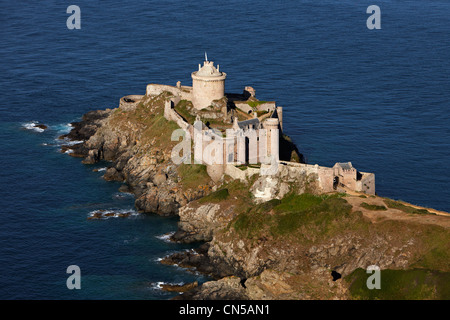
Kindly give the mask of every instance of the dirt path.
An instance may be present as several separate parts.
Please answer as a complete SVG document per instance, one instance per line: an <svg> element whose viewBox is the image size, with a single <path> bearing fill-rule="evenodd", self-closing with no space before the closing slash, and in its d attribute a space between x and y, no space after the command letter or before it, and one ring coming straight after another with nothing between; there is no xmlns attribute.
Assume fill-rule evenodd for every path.
<svg viewBox="0 0 450 320"><path fill-rule="evenodd" d="M450 229L450 214L441 211L408 204L403 202L403 204L419 209L425 209L437 215L425 214L416 214L406 213L398 209L390 208L386 205L382 198L377 196L373 197L369 196L365 198L360 197L361 194L355 193L350 194L347 192L348 196L344 198L353 206L353 211L360 211L375 224L386 219L417 223L422 224L432 224L441 226ZM361 206L362 203L366 203L372 205L383 206L387 208L387 210L370 210Z"/></svg>

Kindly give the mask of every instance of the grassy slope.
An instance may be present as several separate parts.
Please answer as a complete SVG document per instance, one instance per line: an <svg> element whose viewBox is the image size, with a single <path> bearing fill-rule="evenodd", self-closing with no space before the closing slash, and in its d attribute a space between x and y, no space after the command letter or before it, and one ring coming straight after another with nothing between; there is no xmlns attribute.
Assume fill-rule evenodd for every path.
<svg viewBox="0 0 450 320"><path fill-rule="evenodd" d="M287 238L306 243L326 239L345 229L350 229L362 226L368 223L362 219L361 213L352 213L350 205L338 194L317 196L305 193L298 195L291 194L280 200L275 199L255 206L243 212L231 223L235 230L242 236L250 239L265 236L270 236L276 238Z"/></svg>
<svg viewBox="0 0 450 320"><path fill-rule="evenodd" d="M178 173L181 178L181 182L185 188L195 188L200 185L206 185L211 180L206 170L206 166L199 164L181 164L178 168Z"/></svg>
<svg viewBox="0 0 450 320"><path fill-rule="evenodd" d="M450 298L448 278L450 274L450 239L448 229L435 225L429 225L411 224L400 221L388 220L374 224L364 217L360 211L355 212L342 194L320 195L305 194L297 195L291 194L280 200L275 199L258 205L241 205L239 213L226 229L232 228L240 238L247 239L255 244L258 239L267 238L302 245L313 244L328 240L337 235L351 232L367 238L377 235L383 236L392 235L405 239L409 237L414 237L416 254L413 258L414 262L409 270L382 270L384 287L376 292L367 289L365 282L368 276L365 271L357 270L345 279L350 286L350 296L355 299L416 299L428 298L433 299ZM230 196L228 191L217 191L214 201L229 201ZM241 190L241 195L249 204L251 196L244 195Z"/></svg>
<svg viewBox="0 0 450 320"><path fill-rule="evenodd" d="M370 231L381 234L390 233L414 232L421 237L417 247L417 258L412 270L384 270L383 277L390 280L385 291L364 291L367 274L357 270L346 279L351 283L350 292L354 298L385 299L406 298L450 298L448 286L440 285L444 283L450 283L448 280L450 244L448 230L437 226L415 226L409 229L400 221L386 221L373 225L364 218L361 212L352 212L352 206L340 195L330 195L316 196L309 194L289 195L281 200L273 200L256 206L252 205L251 198L247 185L238 181L228 181L221 189L199 201L206 202L219 202L224 201L237 203L239 210L237 217L229 224L241 237L252 239L268 235L274 238L307 243L311 243L327 239L337 234L352 231L369 236ZM179 127L173 122L166 120L163 115L164 101L170 94L164 93L156 97L147 97L132 111L116 110L111 118L111 124L119 130L129 130L130 123L137 127L136 133L137 145L142 153L156 147L170 151L177 142L171 141L171 133ZM181 166L177 169L184 187L194 187L210 182L204 165ZM407 213L426 214L426 210L416 209L392 200L384 199L385 204L390 208L395 208ZM408 288L403 291L398 288ZM441 270L445 272L432 271Z"/></svg>
<svg viewBox="0 0 450 320"><path fill-rule="evenodd" d="M400 201L390 200L392 199L385 198L384 201L389 208L399 209L400 210L406 213L419 214L434 214L425 209L418 209L404 204Z"/></svg>
<svg viewBox="0 0 450 320"><path fill-rule="evenodd" d="M172 133L175 129L179 129L178 125L173 121L169 121L164 118L164 102L171 94L166 92L154 97L147 97L146 95L134 110L126 111L117 108L110 119L110 125L120 130L126 131L130 129L130 123L137 129L137 138L139 143L139 147L148 150L156 147L166 150L170 150L177 142L171 141L171 137Z"/></svg>
<svg viewBox="0 0 450 320"><path fill-rule="evenodd" d="M154 97L145 97L134 110L128 111L117 109L110 120L110 124L119 130L130 131L129 124L132 123L137 129L137 146L139 149L138 154L154 151L156 147L163 152L169 154L178 141L172 141L171 136L174 130L179 129L179 126L173 121L169 121L164 118L164 102L172 95L168 92L164 92L159 95ZM207 184L210 180L209 176L206 171L206 166L202 165L185 165L183 164L178 167L178 172L181 178L181 184L186 188L197 188L198 186Z"/></svg>
<svg viewBox="0 0 450 320"><path fill-rule="evenodd" d="M351 295L354 299L375 300L381 300L385 299L392 300L401 300L446 299L450 299L450 272L443 272L426 269L394 270L381 270L380 275L380 279L381 289L368 289L366 283L369 276L364 269L358 269L345 278L350 284L349 290Z"/></svg>

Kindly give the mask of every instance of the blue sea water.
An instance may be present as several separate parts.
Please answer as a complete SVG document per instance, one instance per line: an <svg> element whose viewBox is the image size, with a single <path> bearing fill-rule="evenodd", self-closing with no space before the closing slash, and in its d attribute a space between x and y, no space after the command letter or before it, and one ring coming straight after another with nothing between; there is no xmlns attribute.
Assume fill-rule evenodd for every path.
<svg viewBox="0 0 450 320"><path fill-rule="evenodd" d="M153 215L99 220L86 220L94 210L133 210L133 197L121 196L116 191L121 184L102 181L102 172L91 171L108 164L83 165L80 160L59 152L57 137L71 128L66 125L91 109L116 108L120 97L129 94L143 94L147 83L175 84L178 79L190 86L190 72L195 71L205 51L227 74L226 92L241 92L245 85L254 86L259 100L276 100L284 109L284 127L310 163L330 166L339 161L350 161L361 171L375 172L378 195L449 211L450 108L450 3L446 0L308 1L149 1L80 1L75 3L8 1L0 1L0 71L0 144L2 152L0 160L2 193L0 199L0 299L166 299L174 296L155 287L158 282L206 281L204 277L173 266L163 266L156 260L171 252L185 250L191 247L166 242L156 236L176 230L176 219ZM74 264L81 268L82 290L66 289L66 267ZM81 7L81 30L68 30L66 9L71 3ZM381 30L367 30L367 6L377 4L381 9ZM24 128L35 120L49 125L49 130L42 132Z"/></svg>

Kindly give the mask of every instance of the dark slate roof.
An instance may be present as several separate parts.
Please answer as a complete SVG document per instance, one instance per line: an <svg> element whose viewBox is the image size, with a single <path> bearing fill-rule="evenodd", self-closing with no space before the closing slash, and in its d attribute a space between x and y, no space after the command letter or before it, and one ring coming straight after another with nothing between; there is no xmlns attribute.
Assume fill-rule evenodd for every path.
<svg viewBox="0 0 450 320"><path fill-rule="evenodd" d="M351 164L350 166L350 163L346 162L348 163L337 163L342 169L347 170L351 169L353 168Z"/></svg>
<svg viewBox="0 0 450 320"><path fill-rule="evenodd" d="M259 127L260 122L258 118L255 118L247 120L239 122L238 121L238 125L240 129L243 129L249 126L249 125L253 125L253 129L254 127L255 129Z"/></svg>

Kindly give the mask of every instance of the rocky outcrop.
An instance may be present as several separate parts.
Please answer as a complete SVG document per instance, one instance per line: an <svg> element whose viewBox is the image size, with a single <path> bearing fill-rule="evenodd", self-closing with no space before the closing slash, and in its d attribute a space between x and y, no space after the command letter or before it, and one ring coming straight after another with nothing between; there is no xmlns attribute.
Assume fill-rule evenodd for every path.
<svg viewBox="0 0 450 320"><path fill-rule="evenodd" d="M217 281L213 281L207 282L202 284L202 286L184 294L181 296L177 297L178 299L201 300L248 300L248 297L243 286L240 278L233 276L225 277Z"/></svg>
<svg viewBox="0 0 450 320"><path fill-rule="evenodd" d="M213 237L214 232L224 227L235 215L234 205L229 205L210 203L200 205L196 204L189 204L181 208L178 213L180 220L178 224L178 231L171 237L176 241L188 243L198 241L211 241Z"/></svg>
<svg viewBox="0 0 450 320"><path fill-rule="evenodd" d="M213 265L210 262L207 253L209 247L209 243L205 243L195 249L175 253L165 257L161 261L162 264L171 265L175 265L208 275L212 277L217 279L228 276L233 274L232 271L222 272L220 270L214 269Z"/></svg>
<svg viewBox="0 0 450 320"><path fill-rule="evenodd" d="M210 184L201 188L184 188L176 166L171 163L171 149L158 142L158 133L147 133L147 127L152 124L151 119L146 122L132 121L142 112L147 114L162 112L162 101L164 101L164 93L160 97L142 97L142 103L129 110L118 109L101 111L91 111L84 115L81 121L72 123L73 128L69 134L59 137L66 140L80 141L80 143L64 145L62 151L70 150L71 156L84 158L83 163L92 164L102 160L111 162L103 177L106 181L118 181L126 183L129 191L135 195L135 206L140 212L164 215L175 215L180 207L209 193L211 188ZM154 137L150 141L149 137Z"/></svg>
<svg viewBox="0 0 450 320"><path fill-rule="evenodd" d="M404 269L419 259L418 249L426 251L428 247L418 242L416 229L404 227L400 233L394 228L379 228L376 217L369 221L365 220L361 212L348 212L338 217L333 216L327 220L312 219L298 226L294 233L285 235L276 234L265 222L276 221L296 208L288 208L273 220L274 212L271 202L278 202L289 194L320 193L317 174L282 166L275 176L253 175L242 179L243 186L234 187L234 195L230 199L228 191L222 194L226 200L219 197L199 199L233 181L225 182L222 172L207 170L214 179L191 179L190 184L185 181L179 167L171 161L170 147L167 136L170 130L162 133L169 124L162 116L165 94L155 97L145 96L131 108L89 112L78 122L73 123L72 131L60 139L76 141L62 147L63 151L71 150L71 156L84 158L82 163L91 164L101 161L110 161L104 176L104 180L124 182L119 191L133 193L135 197L135 206L141 212L165 215L179 215L178 231L172 236L172 240L185 243L206 242L195 249L173 254L162 259L161 263L176 265L210 275L217 280L207 282L200 286L195 285L189 286L190 290L178 298L191 299L348 299L347 285L344 280L333 277L332 273L344 277L357 269L375 264L381 268ZM250 236L235 226L234 222L257 206L261 206L256 215L247 215L243 224L248 228L253 228L253 224L257 225L256 236ZM116 213L99 211L90 218L98 219L121 215ZM167 287L169 291L183 291L188 288ZM300 157L293 143L289 155L293 153ZM323 212L306 212L304 214L315 215ZM334 208L324 208L330 212L334 214ZM347 209L352 206L341 199L345 204ZM297 223L294 219L284 224ZM247 211L240 209L243 204ZM329 232L336 225L340 226Z"/></svg>
<svg viewBox="0 0 450 320"><path fill-rule="evenodd" d="M275 199L280 199L290 192L294 192L300 194L306 192L313 193L317 193L320 188L318 184L317 174L300 174L297 172L294 173L292 168L285 166L279 166L275 175L261 175L250 188L250 192L254 195L256 203L260 203Z"/></svg>
<svg viewBox="0 0 450 320"><path fill-rule="evenodd" d="M210 262L218 268L234 270L235 274L243 278L247 278L258 275L266 269L273 269L284 272L297 273L306 273L323 268L330 270L334 270L343 276L347 275L358 268L365 268L370 265L377 265L384 269L399 269L407 267L411 262L415 242L411 239L396 245L388 241L381 236L373 235L373 237L364 239L356 235L342 235L338 236L318 245L293 242L279 242L268 239L261 239L256 242L243 239L235 234L227 236L222 234L211 241L208 255Z"/></svg>
<svg viewBox="0 0 450 320"><path fill-rule="evenodd" d="M405 268L410 264L414 254L414 239L412 236L409 240L394 242L388 240L389 238L382 235L375 235L369 238L363 238L359 236L345 235L340 235L323 244L316 246L311 246L305 254L309 261L310 269L326 268L334 270L343 276L347 275L358 268L365 268L370 265L376 265L383 269L401 269Z"/></svg>
<svg viewBox="0 0 450 320"><path fill-rule="evenodd" d="M376 265L383 269L407 269L416 262L421 253L417 247L424 247L417 238L417 225L401 226L402 232L398 234L391 224L372 224L359 213L352 213L350 220L343 222L339 232L332 236L318 237L321 232L319 228L316 235L303 229L299 229L298 234L314 235L303 239L288 236L276 237L264 232L261 236L248 238L236 231L232 224L235 214L225 215L221 223L215 223L221 209L221 203L210 203L199 205L193 202L180 210L180 232L185 232L186 239L195 239L209 241L209 245L204 247L202 251L188 254L182 253L177 257L178 265L201 270L206 265L209 274L217 279L233 276L239 278L241 287L236 286L237 278L230 285L229 280L209 283L204 289L202 285L186 298L201 299L208 295L221 290L229 297L236 296L251 299L345 299L349 297L347 290L349 285L343 278L359 268L364 269L371 265ZM318 228L313 224L304 226L310 229Z"/></svg>
<svg viewBox="0 0 450 320"><path fill-rule="evenodd" d="M161 289L165 291L172 292L185 292L191 290L192 290L197 287L198 287L198 283L196 280L195 282L186 284L179 284L181 285L175 284L161 284Z"/></svg>
<svg viewBox="0 0 450 320"><path fill-rule="evenodd" d="M63 145L62 148L62 152L71 151L69 154L74 157L85 157L89 155L90 149L86 146L85 142L89 139L96 133L99 128L103 126L111 112L110 108L106 110L91 111L83 115L81 121L71 123L72 128L69 133L61 136L58 138L62 140L80 142L75 144Z"/></svg>
<svg viewBox="0 0 450 320"><path fill-rule="evenodd" d="M112 110L110 108L105 110L101 110L91 111L83 115L81 121L71 123L72 128L69 133L60 137L61 138L66 138L70 140L83 141L87 140L96 133L97 130L105 123L105 119L111 114Z"/></svg>

